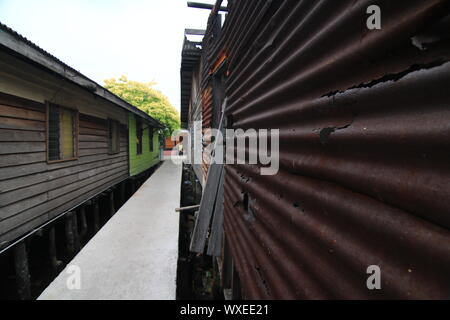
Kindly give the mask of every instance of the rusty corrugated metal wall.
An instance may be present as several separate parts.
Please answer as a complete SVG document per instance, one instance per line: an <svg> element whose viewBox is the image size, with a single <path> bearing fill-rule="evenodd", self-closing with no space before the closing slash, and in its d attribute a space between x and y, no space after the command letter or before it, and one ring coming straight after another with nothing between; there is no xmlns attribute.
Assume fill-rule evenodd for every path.
<svg viewBox="0 0 450 320"><path fill-rule="evenodd" d="M211 159L211 155L208 148L211 143L210 138L208 134L210 129L212 128L213 108L213 103L212 88L209 84L203 89L201 98L202 116L202 129L204 133L203 145L202 160L203 158L202 168L203 176L206 177L209 169L209 164Z"/></svg>
<svg viewBox="0 0 450 320"><path fill-rule="evenodd" d="M304 298L308 299L335 298L450 298L450 55L448 1L439 0L381 1L267 1L228 1L229 13L219 36L213 41L207 36L203 49L203 83L219 57L226 54L228 66L226 88L227 104L226 115L233 120L232 128L280 129L280 172L274 176L261 176L256 165L226 165L224 229L246 298ZM382 30L368 30L366 8L373 4L380 5L382 14ZM382 272L382 290L367 290L368 265L379 265ZM213 10L208 28L210 34L217 10Z"/></svg>

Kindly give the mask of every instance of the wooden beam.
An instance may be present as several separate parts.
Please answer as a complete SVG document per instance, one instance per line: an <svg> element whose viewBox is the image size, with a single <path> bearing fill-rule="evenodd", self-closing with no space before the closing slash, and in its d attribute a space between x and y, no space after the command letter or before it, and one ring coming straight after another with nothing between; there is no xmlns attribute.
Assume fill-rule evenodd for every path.
<svg viewBox="0 0 450 320"><path fill-rule="evenodd" d="M198 253L203 253L206 242L206 239L208 232L217 195L219 182L223 168L223 164L210 164L204 193L202 197L199 213L197 217L190 245L190 251Z"/></svg>
<svg viewBox="0 0 450 320"><path fill-rule="evenodd" d="M219 181L219 187L214 208L213 219L211 227L211 233L209 238L208 249L207 254L215 257L220 257L222 253L223 227L223 222L224 200L224 179L225 170L223 170Z"/></svg>
<svg viewBox="0 0 450 320"><path fill-rule="evenodd" d="M214 7L214 5L210 4L195 2L187 2L188 7L192 8L205 9L212 10ZM221 11L228 12L228 8L226 7L221 6L219 9L219 11Z"/></svg>
<svg viewBox="0 0 450 320"><path fill-rule="evenodd" d="M206 31L207 30L197 29L185 29L185 35L205 35Z"/></svg>

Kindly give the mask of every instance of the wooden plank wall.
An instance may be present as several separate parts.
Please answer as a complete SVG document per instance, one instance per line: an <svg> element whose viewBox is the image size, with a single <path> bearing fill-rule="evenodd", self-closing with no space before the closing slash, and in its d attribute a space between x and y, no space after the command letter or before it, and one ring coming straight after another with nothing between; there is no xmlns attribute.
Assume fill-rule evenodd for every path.
<svg viewBox="0 0 450 320"><path fill-rule="evenodd" d="M45 122L45 105L40 103L0 93L0 247L38 226L59 214L73 207L106 188L110 187L128 177L128 132L126 126L121 125L120 136L120 153L108 155L107 136L107 120L79 113L79 156L78 160L50 164L46 163Z"/></svg>

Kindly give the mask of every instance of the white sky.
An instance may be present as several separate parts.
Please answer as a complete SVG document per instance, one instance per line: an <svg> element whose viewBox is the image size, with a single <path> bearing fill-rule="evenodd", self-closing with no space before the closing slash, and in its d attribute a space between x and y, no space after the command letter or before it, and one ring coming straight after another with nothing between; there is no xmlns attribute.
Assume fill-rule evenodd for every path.
<svg viewBox="0 0 450 320"><path fill-rule="evenodd" d="M210 10L187 8L187 0L12 0L0 0L0 21L83 74L102 85L105 79L126 75L129 79L143 82L156 81L156 88L164 93L178 111L180 103L180 73L181 51L185 28L205 29ZM215 0L201 0L206 3L215 3Z"/></svg>

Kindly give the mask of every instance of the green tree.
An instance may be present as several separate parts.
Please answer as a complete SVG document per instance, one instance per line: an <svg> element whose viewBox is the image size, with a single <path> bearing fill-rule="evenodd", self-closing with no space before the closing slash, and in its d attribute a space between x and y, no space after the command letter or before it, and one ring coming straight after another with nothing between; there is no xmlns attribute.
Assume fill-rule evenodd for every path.
<svg viewBox="0 0 450 320"><path fill-rule="evenodd" d="M129 103L143 111L159 121L167 127L164 131L165 136L170 136L173 131L180 128L180 117L178 112L170 103L167 97L165 96L159 91L152 87L156 84L153 82L144 83L128 80L126 76L122 76L118 79L114 78L105 80L105 88L109 90Z"/></svg>

